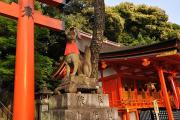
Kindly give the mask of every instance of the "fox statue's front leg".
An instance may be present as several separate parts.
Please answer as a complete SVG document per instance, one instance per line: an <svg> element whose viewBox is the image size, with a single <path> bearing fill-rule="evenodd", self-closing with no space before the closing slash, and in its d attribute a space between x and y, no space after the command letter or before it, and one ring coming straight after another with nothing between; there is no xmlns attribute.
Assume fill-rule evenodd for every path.
<svg viewBox="0 0 180 120"><path fill-rule="evenodd" d="M74 66L73 73L70 75L76 75L78 69L79 61L79 55L77 54L72 54L72 62Z"/></svg>
<svg viewBox="0 0 180 120"><path fill-rule="evenodd" d="M70 64L72 63L74 67L73 72L71 75L75 75L76 74L78 69L78 66L79 62L78 64L79 60L79 55L74 53L72 53L70 54L65 57L66 67L67 72L66 77L69 77L70 75Z"/></svg>

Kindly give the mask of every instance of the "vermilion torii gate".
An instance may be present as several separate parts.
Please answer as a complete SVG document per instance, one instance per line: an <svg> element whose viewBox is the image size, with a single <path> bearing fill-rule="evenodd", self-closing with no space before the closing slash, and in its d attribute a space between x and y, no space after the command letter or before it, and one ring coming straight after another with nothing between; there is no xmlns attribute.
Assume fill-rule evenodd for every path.
<svg viewBox="0 0 180 120"><path fill-rule="evenodd" d="M15 74L14 96L13 116L13 120L34 120L34 105L35 107L34 100L34 23L41 26L47 27L51 29L58 30L64 30L63 22L57 19L54 19L47 16L42 15L40 12L34 10L34 0L18 0L18 4L14 3L9 4L2 2L0 2L0 14L4 16L18 20L17 29L16 55ZM38 0L41 2L45 3L49 5L57 6L64 3L66 1L62 0Z"/></svg>

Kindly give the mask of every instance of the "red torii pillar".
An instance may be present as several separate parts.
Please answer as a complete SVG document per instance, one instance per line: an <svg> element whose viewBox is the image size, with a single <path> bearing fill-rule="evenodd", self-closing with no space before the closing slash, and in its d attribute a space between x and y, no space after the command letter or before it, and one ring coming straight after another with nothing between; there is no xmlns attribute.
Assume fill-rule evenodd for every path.
<svg viewBox="0 0 180 120"><path fill-rule="evenodd" d="M34 118L34 70L34 21L32 17L33 16L26 16L25 9L23 8L28 7L29 11L31 7L32 12L34 12L34 0L19 0L19 6L20 4L18 21L17 32L16 52L15 77L14 92L14 99L13 116L13 120L33 120Z"/></svg>
<svg viewBox="0 0 180 120"><path fill-rule="evenodd" d="M16 3L8 4L1 2L0 3L0 14L14 19L18 19L17 33L16 52L15 76L14 95L13 119L14 120L34 120L34 112L35 110L34 105L35 107L34 100L34 23L43 26L53 29L58 30L62 30L64 29L62 21L48 17L43 15L37 11L34 11L34 0L19 0L17 5ZM54 6L58 6L59 4L65 2L62 0L45 0L45 2L49 4Z"/></svg>

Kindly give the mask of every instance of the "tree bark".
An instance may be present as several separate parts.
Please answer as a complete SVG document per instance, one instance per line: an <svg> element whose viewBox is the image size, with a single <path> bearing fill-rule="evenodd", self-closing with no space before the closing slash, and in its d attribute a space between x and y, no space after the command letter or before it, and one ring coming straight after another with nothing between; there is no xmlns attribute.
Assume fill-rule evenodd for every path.
<svg viewBox="0 0 180 120"><path fill-rule="evenodd" d="M105 5L104 0L95 0L94 3L94 18L95 16L94 21L93 32L93 36L90 48L91 49L92 59L91 57L92 66L92 70L91 77L97 78L98 80L98 64L100 51L102 47L104 31L105 14Z"/></svg>

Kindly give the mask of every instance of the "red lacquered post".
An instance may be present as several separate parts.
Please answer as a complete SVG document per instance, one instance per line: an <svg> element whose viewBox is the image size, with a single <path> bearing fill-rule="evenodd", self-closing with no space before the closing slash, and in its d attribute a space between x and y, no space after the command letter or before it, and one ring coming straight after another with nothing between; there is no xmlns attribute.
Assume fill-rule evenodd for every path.
<svg viewBox="0 0 180 120"><path fill-rule="evenodd" d="M174 120L174 119L171 106L168 93L167 94L167 89L165 81L164 74L162 68L158 68L158 73L161 85L161 89L162 89L164 99L167 111L169 120Z"/></svg>
<svg viewBox="0 0 180 120"><path fill-rule="evenodd" d="M128 109L126 112L126 120L130 120L130 114Z"/></svg>
<svg viewBox="0 0 180 120"><path fill-rule="evenodd" d="M18 0L20 8L19 9L19 13L17 31L17 35L16 52L16 56L15 75L14 96L13 118L13 120L34 120L34 20L32 16L31 11L34 12L34 0ZM27 10L30 11L30 14L27 13Z"/></svg>

